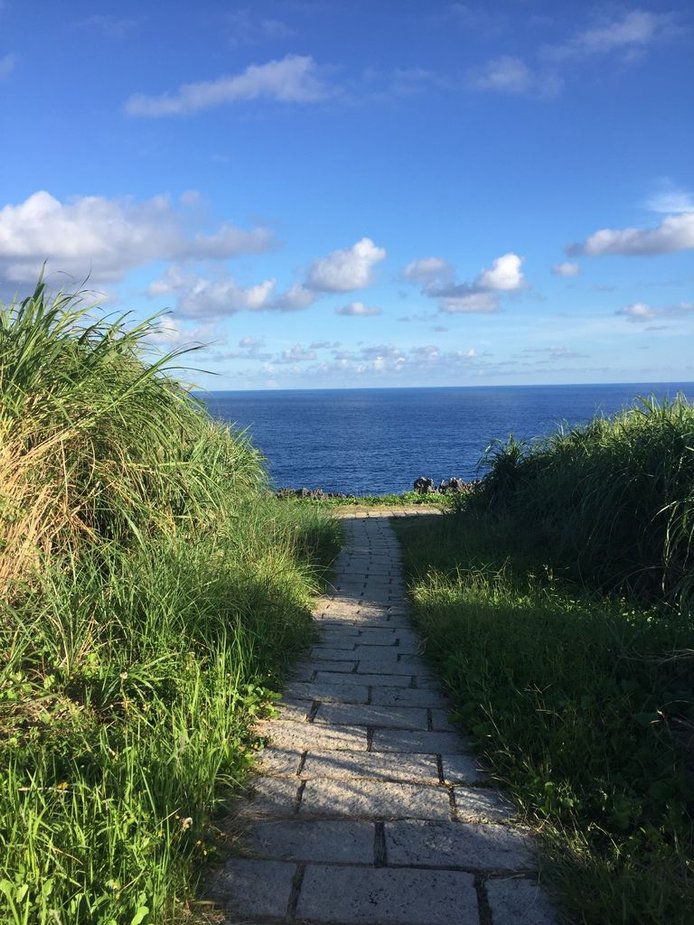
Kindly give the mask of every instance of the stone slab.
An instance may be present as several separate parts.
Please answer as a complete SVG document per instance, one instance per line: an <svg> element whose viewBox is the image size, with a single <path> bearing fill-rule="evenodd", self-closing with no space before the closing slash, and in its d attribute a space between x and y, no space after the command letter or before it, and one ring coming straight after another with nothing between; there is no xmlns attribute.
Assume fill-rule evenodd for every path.
<svg viewBox="0 0 694 925"><path fill-rule="evenodd" d="M383 729L385 730L375 730L372 747L374 751L386 751L415 752L431 754L456 753L462 750L463 744L459 736L453 733Z"/></svg>
<svg viewBox="0 0 694 925"><path fill-rule="evenodd" d="M380 705L361 705L334 703L321 705L315 717L315 723L362 725L374 727L386 727L406 729L427 729L427 709L412 707L392 707Z"/></svg>
<svg viewBox="0 0 694 925"><path fill-rule="evenodd" d="M426 822L408 820L385 824L386 857L389 865L412 866L458 867L473 871L486 870L526 870L535 867L535 859L528 836L519 830L499 825Z"/></svg>
<svg viewBox="0 0 694 925"><path fill-rule="evenodd" d="M290 816L295 814L298 801L300 782L298 778L284 777L257 776L252 779L246 792L246 799L237 803L238 816L242 817L263 816Z"/></svg>
<svg viewBox="0 0 694 925"><path fill-rule="evenodd" d="M342 682L321 681L320 683L292 682L288 684L285 692L287 696L304 699L312 701L356 703L367 703L369 698L369 690L368 686L358 681L355 675L345 675L346 681Z"/></svg>
<svg viewBox="0 0 694 925"><path fill-rule="evenodd" d="M358 750L362 748L366 749L367 741L366 728L343 726L336 728L325 726L318 726L314 724L287 721L261 725L261 734L268 734L272 746L297 750L323 749L345 749Z"/></svg>
<svg viewBox="0 0 694 925"><path fill-rule="evenodd" d="M548 898L540 886L531 880L518 878L505 878L503 879L491 879L485 884L488 901L494 925L556 925L557 919Z"/></svg>
<svg viewBox="0 0 694 925"><path fill-rule="evenodd" d="M292 820L288 821L266 821L254 824L244 838L244 848L257 857L304 862L374 864L374 824L369 822L313 820L309 821Z"/></svg>
<svg viewBox="0 0 694 925"><path fill-rule="evenodd" d="M270 746L263 749L258 756L256 766L263 775L272 776L291 776L297 774L302 754L302 750L275 748Z"/></svg>
<svg viewBox="0 0 694 925"><path fill-rule="evenodd" d="M509 822L518 815L514 806L496 790L484 788L473 788L453 787L457 818L464 822Z"/></svg>
<svg viewBox="0 0 694 925"><path fill-rule="evenodd" d="M375 684L406 687L411 684L411 675L385 674L355 673L351 675L346 674L340 675L336 673L332 674L322 671L316 675L316 682L321 683L325 681L336 683L338 678L342 679L352 677L356 683L370 685Z"/></svg>
<svg viewBox="0 0 694 925"><path fill-rule="evenodd" d="M332 672L349 673L354 671L357 666L356 660L341 660L330 658L326 659L316 655L312 655L311 661L307 667L318 672Z"/></svg>
<svg viewBox="0 0 694 925"><path fill-rule="evenodd" d="M457 731L457 725L450 718L450 712L446 709L436 708L431 710L432 726L432 731Z"/></svg>
<svg viewBox="0 0 694 925"><path fill-rule="evenodd" d="M210 898L220 900L227 911L234 913L235 917L272 917L281 918L286 914L296 868L295 864L275 861L235 858L226 862L222 868L214 872L210 879L208 891Z"/></svg>
<svg viewBox="0 0 694 925"><path fill-rule="evenodd" d="M356 660L357 656L352 654L355 649L355 640L359 637L346 637L351 640L351 644L347 644L341 647L332 647L321 645L314 646L311 652L311 657L312 661L317 659L339 661L354 658Z"/></svg>
<svg viewBox="0 0 694 925"><path fill-rule="evenodd" d="M299 816L315 815L326 816L348 816L354 818L402 818L451 820L451 810L448 792L445 787L408 784L400 782L389 782L366 779L356 781L316 779L307 781L303 794Z"/></svg>
<svg viewBox="0 0 694 925"><path fill-rule="evenodd" d="M305 779L316 778L342 779L347 778L370 778L375 780L412 781L426 782L430 784L438 783L438 769L435 756L425 755L341 750L329 752L310 752L307 756L300 776Z"/></svg>
<svg viewBox="0 0 694 925"><path fill-rule="evenodd" d="M405 676L409 679L416 672L413 672L411 666L403 665L397 660L397 656L385 656L377 655L373 657L368 657L360 659L356 671L357 675L368 674L398 675ZM397 651L394 647L391 651L394 653Z"/></svg>
<svg viewBox="0 0 694 925"><path fill-rule="evenodd" d="M443 776L446 783L483 783L488 781L488 777L475 755L462 753L451 755L441 755Z"/></svg>
<svg viewBox="0 0 694 925"><path fill-rule="evenodd" d="M441 707L447 703L446 698L436 690L428 689L382 686L372 685L371 690L371 703L387 706L407 706L428 708Z"/></svg>
<svg viewBox="0 0 694 925"><path fill-rule="evenodd" d="M346 925L456 925L478 925L477 898L472 875L453 871L394 870L385 868L342 867L326 865L309 865L306 870L297 908L297 918Z"/></svg>

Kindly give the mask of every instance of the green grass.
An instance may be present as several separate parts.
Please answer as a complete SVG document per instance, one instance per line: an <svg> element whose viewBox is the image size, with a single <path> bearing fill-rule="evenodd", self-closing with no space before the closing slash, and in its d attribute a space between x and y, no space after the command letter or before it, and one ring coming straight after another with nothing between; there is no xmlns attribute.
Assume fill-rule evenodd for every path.
<svg viewBox="0 0 694 925"><path fill-rule="evenodd" d="M60 296L50 302L40 284L32 298L0 309L0 873L0 920L14 925L166 922L184 916L206 857L215 849L213 821L229 794L245 777L255 749L248 727L279 684L290 660L311 639L310 600L340 542L339 528L321 510L273 498L258 453L239 435L212 422L158 361L147 362L144 346L150 325L128 330L122 319L95 322L74 298Z"/></svg>
<svg viewBox="0 0 694 925"><path fill-rule="evenodd" d="M673 401L660 403L653 398L644 398L611 419L598 417L585 426L564 430L547 439L527 445L514 440L492 447L487 459L487 473L477 496L480 507L509 516L517 525L532 524L530 540L553 550L553 560L571 568L573 576L609 590L618 588L691 606L694 586L694 407L680 396Z"/></svg>
<svg viewBox="0 0 694 925"><path fill-rule="evenodd" d="M686 925L694 907L694 756L693 749L694 625L690 614L680 608L604 595L572 580L537 541L532 519L522 528L513 517L478 510L429 518L398 519L393 523L403 545L416 622L426 639L427 650L452 697L456 716L470 732L495 774L544 837L545 877L557 892L570 921L590 925Z"/></svg>
<svg viewBox="0 0 694 925"><path fill-rule="evenodd" d="M454 506L453 494L432 493L423 494L413 491L409 491L399 494L371 495L314 499L308 498L296 499L304 504L323 506L327 509L345 507L389 507L396 508L406 506L427 506L447 509Z"/></svg>

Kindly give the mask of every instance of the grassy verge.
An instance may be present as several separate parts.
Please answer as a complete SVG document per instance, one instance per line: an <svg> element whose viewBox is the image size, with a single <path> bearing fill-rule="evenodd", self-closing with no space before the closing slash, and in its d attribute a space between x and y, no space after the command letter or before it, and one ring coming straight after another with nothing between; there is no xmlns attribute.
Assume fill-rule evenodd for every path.
<svg viewBox="0 0 694 925"><path fill-rule="evenodd" d="M656 596L651 582L635 581L635 548L642 550L645 570L660 562L655 551L663 534L654 535L665 489L670 492L668 515L674 510L673 497L692 497L686 478L652 487L650 515L641 492L634 528L651 541L621 545L594 571L588 571L589 547L579 571L568 545L558 542L557 505L567 496L551 497L558 484L572 485L559 457L540 459L546 470L545 492L530 453L527 472L514 462L505 491L499 491L503 472L494 468L480 494L456 514L393 522L403 544L416 620L427 640L427 648L451 694L456 712L499 777L544 835L548 874L572 923L650 925L691 923L694 904L694 705L694 624L683 578L686 545L679 545L670 576ZM634 454L634 471L621 487L613 479L604 486L600 520L578 528L597 530L612 518L617 537L632 511L628 497L634 481L655 482L657 469L641 470L642 455ZM572 498L577 506L590 483L596 495L601 487L588 459L582 458L583 485L574 478ZM669 523L679 537L689 524ZM620 416L617 429L628 434L629 424ZM671 460L679 473L690 460ZM600 442L592 458L604 463ZM624 506L607 507L610 495ZM593 426L605 439L606 425ZM634 566L625 574L625 554Z"/></svg>
<svg viewBox="0 0 694 925"><path fill-rule="evenodd" d="M213 424L162 367L144 360L143 345L149 326L127 331L121 322L93 322L72 298L47 299L41 286L31 298L0 310L0 921L11 923L128 923L170 922L185 911L198 871L212 847L210 821L227 794L243 779L254 751L248 728L293 656L310 638L309 599L339 542L338 528L318 509L272 498L258 454L232 431Z"/></svg>

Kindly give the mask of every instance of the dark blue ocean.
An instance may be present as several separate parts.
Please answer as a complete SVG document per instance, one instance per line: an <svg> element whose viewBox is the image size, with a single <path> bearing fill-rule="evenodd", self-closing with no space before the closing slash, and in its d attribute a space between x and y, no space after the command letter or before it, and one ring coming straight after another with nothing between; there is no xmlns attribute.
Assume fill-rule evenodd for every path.
<svg viewBox="0 0 694 925"><path fill-rule="evenodd" d="M480 476L478 465L486 447L496 439L506 440L510 433L521 440L550 434L563 424L573 425L588 422L596 413L611 414L634 402L636 397L653 394L662 399L681 392L694 402L694 383L635 384L323 390L208 392L200 395L213 415L250 433L253 443L266 457L273 487L306 487L353 494L382 494L410 490L415 479L424 474L437 482L455 475L469 480Z"/></svg>

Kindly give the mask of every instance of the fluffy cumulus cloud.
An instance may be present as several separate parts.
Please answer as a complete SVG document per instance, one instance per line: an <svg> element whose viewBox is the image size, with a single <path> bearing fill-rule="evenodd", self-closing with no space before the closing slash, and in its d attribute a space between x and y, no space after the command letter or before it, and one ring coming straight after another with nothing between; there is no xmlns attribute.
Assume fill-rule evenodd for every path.
<svg viewBox="0 0 694 925"><path fill-rule="evenodd" d="M282 103L310 103L322 100L329 95L328 87L320 80L315 60L311 56L288 55L280 60L273 60L261 65L251 65L240 74L223 76L215 80L187 84L180 87L175 92L154 96L136 93L125 102L125 110L128 115L138 117L161 117L183 115L244 101L270 100Z"/></svg>
<svg viewBox="0 0 694 925"><path fill-rule="evenodd" d="M521 268L523 259L514 253L507 253L493 261L492 267L481 272L475 283L475 287L482 290L503 291L512 291L521 288L524 282Z"/></svg>
<svg viewBox="0 0 694 925"><path fill-rule="evenodd" d="M283 293L278 293L276 279L268 279L249 287L240 286L230 275L220 273L212 277L187 272L175 264L159 279L150 285L148 292L152 297L168 297L176 299L176 310L179 315L190 318L212 318L231 315L243 311L293 311L308 307L316 297L300 285L295 285Z"/></svg>
<svg viewBox="0 0 694 925"><path fill-rule="evenodd" d="M345 316L375 316L381 314L381 309L376 307L370 307L361 302L358 301L347 304L335 310L337 314Z"/></svg>
<svg viewBox="0 0 694 925"><path fill-rule="evenodd" d="M578 275L580 271L580 266L574 262L567 261L554 265L552 268L552 273L557 276L564 277L574 277Z"/></svg>
<svg viewBox="0 0 694 925"><path fill-rule="evenodd" d="M350 248L334 251L313 263L308 272L306 286L310 289L321 292L347 292L366 287L371 283L374 267L386 257L386 250L377 246L369 237L363 237Z"/></svg>
<svg viewBox="0 0 694 925"><path fill-rule="evenodd" d="M522 271L523 258L511 251L495 259L490 267L482 270L472 282L455 283L453 266L441 258L431 257L411 262L403 269L403 275L409 280L420 284L425 295L438 300L439 311L446 314L467 313L492 313L500 308L500 294L519 290L526 286Z"/></svg>
<svg viewBox="0 0 694 925"><path fill-rule="evenodd" d="M587 237L585 241L571 245L566 249L569 256L581 255L594 256L610 254L614 255L639 256L657 255L685 250L694 249L694 211L667 216L658 226L651 228L602 229Z"/></svg>
<svg viewBox="0 0 694 925"><path fill-rule="evenodd" d="M0 209L0 276L12 283L33 282L45 260L49 270L64 271L80 279L89 275L96 282L116 282L135 267L163 260L225 259L241 253L256 253L268 250L274 244L272 234L265 228L243 230L226 223L210 234L200 232L191 236L185 229L185 211L175 207L168 197L160 196L144 201L110 199L94 196L79 197L69 202L61 202L46 191L38 191L17 205L7 205Z"/></svg>

